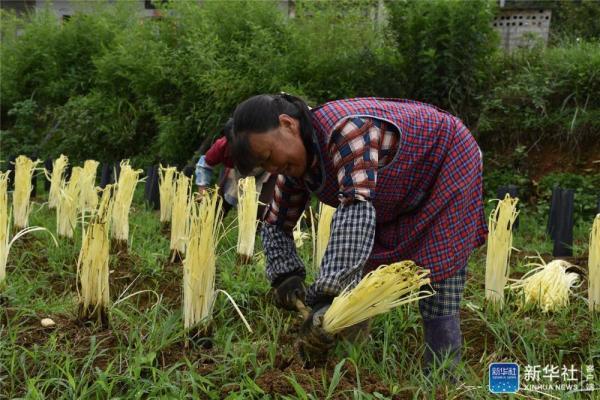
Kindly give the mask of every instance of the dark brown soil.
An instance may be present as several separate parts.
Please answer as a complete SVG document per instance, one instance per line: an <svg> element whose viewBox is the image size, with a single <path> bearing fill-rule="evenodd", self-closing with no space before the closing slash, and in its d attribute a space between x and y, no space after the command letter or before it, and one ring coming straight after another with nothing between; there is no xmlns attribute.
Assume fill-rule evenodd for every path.
<svg viewBox="0 0 600 400"><path fill-rule="evenodd" d="M322 386L321 382L324 372L328 375L333 371L336 365L339 360L329 360L325 366L311 369L305 369L303 362L297 358L284 360L284 362L276 363L276 367L266 371L256 379L257 384L268 394L288 395L292 395L296 394L294 387L288 378L290 375L295 377L296 381L308 392L315 390L318 397L323 398L327 395L320 390ZM345 399L351 397L352 390L357 387L356 372L351 364L346 364L343 368L343 375L335 391L334 399ZM386 396L391 396L388 388L374 376L362 371L360 375L362 390L369 393L378 392ZM400 399L403 397L393 397Z"/></svg>
<svg viewBox="0 0 600 400"><path fill-rule="evenodd" d="M239 267L250 264L252 261L252 256L243 255L238 253L236 256L236 265Z"/></svg>
<svg viewBox="0 0 600 400"><path fill-rule="evenodd" d="M55 321L56 325L48 328L42 327L40 321L48 316L36 316L21 317L18 322L21 326L20 333L15 344L29 349L46 342L54 332L57 338L57 344L66 348L70 348L76 356L81 357L85 356L90 350L92 343L95 342L98 349L99 356L94 360L94 365L100 368L104 368L116 350L118 346L119 338L126 341L126 336L121 328L111 328L105 329L101 325L80 321L73 316L65 315L55 315L49 316Z"/></svg>
<svg viewBox="0 0 600 400"><path fill-rule="evenodd" d="M127 241L123 240L111 239L111 243L110 254L114 254L119 255L128 253L128 245Z"/></svg>
<svg viewBox="0 0 600 400"><path fill-rule="evenodd" d="M173 265L180 265L183 263L184 257L180 252L176 250L172 250L169 257L169 263Z"/></svg>
<svg viewBox="0 0 600 400"><path fill-rule="evenodd" d="M550 173L559 172L590 173L600 173L600 163L596 162L600 159L600 143L596 143L595 145L581 146L576 149L571 148L571 151L557 151L556 144L546 144L542 146L537 146L532 148L527 155L527 164L531 174L532 179L537 180Z"/></svg>
<svg viewBox="0 0 600 400"><path fill-rule="evenodd" d="M569 148L559 149L555 143L550 143L526 146L527 153L522 160L514 160L513 154L516 146L502 149L497 146L489 146L483 145L484 153L493 154L493 156L486 159L486 169L492 169L502 166L513 165L516 161L519 165L519 168L527 171L532 180L539 181L542 177L551 173L560 172L569 172L581 174L590 173L600 173L600 163L598 163L600 151L600 142L587 144L584 146L569 146Z"/></svg>

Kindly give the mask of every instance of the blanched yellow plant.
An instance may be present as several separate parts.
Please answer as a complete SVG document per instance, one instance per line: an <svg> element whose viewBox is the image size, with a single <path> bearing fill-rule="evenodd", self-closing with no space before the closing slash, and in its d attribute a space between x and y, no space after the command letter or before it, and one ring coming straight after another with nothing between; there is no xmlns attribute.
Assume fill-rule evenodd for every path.
<svg viewBox="0 0 600 400"><path fill-rule="evenodd" d="M139 179L139 175L144 171L140 169L135 170L131 167L128 160L123 160L120 164L121 168L116 190L111 220L111 237L122 245L128 243L129 229L129 213L135 190L137 184Z"/></svg>
<svg viewBox="0 0 600 400"><path fill-rule="evenodd" d="M590 235L589 246L588 271L589 280L588 293L589 307L590 311L600 311L600 213L595 217Z"/></svg>
<svg viewBox="0 0 600 400"><path fill-rule="evenodd" d="M44 231L49 232L46 228L40 227L29 227L21 230L10 240L10 219L7 188L9 172L0 173L0 292L2 291L6 277L6 268L8 260L8 254L13 243L21 237L29 233L39 231ZM59 246L55 238L50 234L56 246Z"/></svg>
<svg viewBox="0 0 600 400"><path fill-rule="evenodd" d="M570 298L571 290L579 281L579 274L572 272L567 272L568 267L573 267L572 263L562 260L554 260L547 264L540 258L541 263L531 263L526 265L537 267L527 273L510 285L510 289L520 289L524 297L524 306L539 306L543 312L556 311L567 306Z"/></svg>
<svg viewBox="0 0 600 400"><path fill-rule="evenodd" d="M216 259L216 250L220 228L220 216L222 204L218 195L215 190L212 194L205 194L199 204L195 202L191 204L190 234L186 256L183 264L184 272L183 290L184 318L184 327L188 329L200 323L207 325L211 316L214 303L215 293Z"/></svg>
<svg viewBox="0 0 600 400"><path fill-rule="evenodd" d="M418 267L411 261L403 261L394 264L384 265L370 272L352 289L346 289L334 299L331 305L324 315L322 328L327 332L334 334L346 328L388 311L400 305L416 301L434 294L433 290L421 290L422 285L430 284L429 271Z"/></svg>
<svg viewBox="0 0 600 400"><path fill-rule="evenodd" d="M9 172L0 172L0 286L1 286L6 276L6 266L8 257L9 243L10 223L9 219L8 200L7 185Z"/></svg>
<svg viewBox="0 0 600 400"><path fill-rule="evenodd" d="M25 156L21 155L15 159L15 180L13 196L13 217L14 227L18 230L28 227L28 220L30 212L30 197L32 189L32 178L36 167L40 160L33 161Z"/></svg>
<svg viewBox="0 0 600 400"><path fill-rule="evenodd" d="M192 205L191 192L191 179L187 177L182 173L178 173L176 183L176 187L172 213L171 229L170 248L172 252L172 261L177 255L184 256L186 249L186 244L188 240L190 219L190 213Z"/></svg>
<svg viewBox="0 0 600 400"><path fill-rule="evenodd" d="M98 195L95 183L96 179L97 170L99 162L92 160L86 160L80 177L80 182L81 190L79 201L79 210L92 212L91 211L95 210L98 204Z"/></svg>
<svg viewBox="0 0 600 400"><path fill-rule="evenodd" d="M107 185L103 191L102 197L96 213L91 219L89 224L83 235L82 244L78 259L77 266L79 313L80 318L84 320L96 319L104 325L108 325L109 287L109 251L110 247L109 230L110 220L113 204L112 185Z"/></svg>
<svg viewBox="0 0 600 400"><path fill-rule="evenodd" d="M220 290L216 290L215 284L216 268L216 251L221 233L221 224L222 202L216 189L205 193L199 204L195 201L191 206L190 232L186 255L183 265L184 270L183 281L183 308L184 326L186 330L197 327L201 333L207 333L206 329L210 323L216 298L218 292L224 293L232 303L248 330L252 333L252 330L236 304L227 292Z"/></svg>
<svg viewBox="0 0 600 400"><path fill-rule="evenodd" d="M159 171L159 185L160 207L160 223L167 223L171 221L174 197L175 193L175 178L177 171L175 167L164 167L160 164Z"/></svg>
<svg viewBox="0 0 600 400"><path fill-rule="evenodd" d="M507 285L509 273L509 262L512 249L512 231L513 225L518 215L517 207L518 199L512 198L507 194L505 199L499 201L497 206L490 215L489 220L489 231L487 245L485 285L485 298L492 306L501 309L504 304L504 289Z"/></svg>
<svg viewBox="0 0 600 400"><path fill-rule="evenodd" d="M71 176L68 183L64 184L60 191L59 202L57 208L57 235L65 237L72 238L74 230L76 225L80 191L80 179L83 169L80 167L74 167L72 170Z"/></svg>
<svg viewBox="0 0 600 400"><path fill-rule="evenodd" d="M65 174L68 163L68 157L61 154L59 158L53 161L53 167L51 175L46 169L45 172L46 178L50 180L50 186L48 198L48 205L49 209L53 209L57 207L60 200L60 192L64 185Z"/></svg>
<svg viewBox="0 0 600 400"><path fill-rule="evenodd" d="M242 264L248 263L253 258L257 223L258 201L260 193L257 191L256 186L255 178L252 176L238 180L238 205L237 209L238 221L238 231L237 250L238 258Z"/></svg>
<svg viewBox="0 0 600 400"><path fill-rule="evenodd" d="M329 241L331 230L331 224L336 210L337 209L320 202L319 209L316 245L314 260L315 260L315 268L319 268Z"/></svg>

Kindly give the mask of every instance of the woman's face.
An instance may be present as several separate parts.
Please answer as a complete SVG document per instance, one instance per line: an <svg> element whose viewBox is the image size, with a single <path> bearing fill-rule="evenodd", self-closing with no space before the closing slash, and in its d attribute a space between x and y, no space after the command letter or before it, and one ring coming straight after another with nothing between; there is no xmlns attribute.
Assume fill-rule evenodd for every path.
<svg viewBox="0 0 600 400"><path fill-rule="evenodd" d="M300 126L299 121L285 114L279 116L279 126L269 131L249 134L248 138L252 153L259 161L259 166L270 173L281 174L297 178L301 178L305 174L307 165L307 156L305 147L301 137Z"/></svg>

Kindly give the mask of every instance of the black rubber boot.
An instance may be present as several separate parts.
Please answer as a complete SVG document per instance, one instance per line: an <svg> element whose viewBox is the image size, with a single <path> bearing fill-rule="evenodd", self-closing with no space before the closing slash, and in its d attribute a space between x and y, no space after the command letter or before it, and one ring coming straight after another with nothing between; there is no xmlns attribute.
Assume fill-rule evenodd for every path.
<svg viewBox="0 0 600 400"><path fill-rule="evenodd" d="M462 337L459 314L440 317L424 321L425 349L423 363L423 371L428 376L430 372L437 364L439 366L446 357L451 357L448 371L452 375L461 358Z"/></svg>

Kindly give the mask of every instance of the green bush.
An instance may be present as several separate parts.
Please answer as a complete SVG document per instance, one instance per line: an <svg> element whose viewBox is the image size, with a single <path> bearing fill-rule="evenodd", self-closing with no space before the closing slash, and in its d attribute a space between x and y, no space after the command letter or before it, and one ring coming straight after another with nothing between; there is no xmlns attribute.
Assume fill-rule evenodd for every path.
<svg viewBox="0 0 600 400"><path fill-rule="evenodd" d="M109 97L98 91L94 91L84 96L74 96L64 105L55 110L58 123L58 127L44 148L46 154L55 157L62 153L67 154L72 162L80 162L89 158L104 161L115 161L136 156L146 162L156 162L150 150L151 138L148 133L157 129L148 125L152 120L148 113L141 109L135 104L119 98Z"/></svg>
<svg viewBox="0 0 600 400"><path fill-rule="evenodd" d="M47 124L47 116L35 100L29 99L15 102L7 114L14 122L10 130L0 131L0 143L1 153L0 160L5 161L11 156L16 156L23 154L32 157L40 155L40 144L44 139L44 129Z"/></svg>
<svg viewBox="0 0 600 400"><path fill-rule="evenodd" d="M399 97L404 90L406 80L401 65L401 58L395 46L393 38L387 31L385 25L377 26L373 16L368 14L375 10L373 1L307 1L298 3L296 18L290 21L291 41L288 47L288 58L285 65L287 82L293 82L304 90L314 102L319 103L334 99L361 96Z"/></svg>
<svg viewBox="0 0 600 400"><path fill-rule="evenodd" d="M485 141L513 147L520 142L561 138L564 143L580 143L593 138L600 129L599 78L600 53L597 42L571 43L558 48L537 49L501 56L491 24L494 2L483 0L394 1L386 3L388 19L377 22L375 14L386 15L375 0L311 1L297 1L296 18L286 18L275 1L171 2L161 5L161 18L141 18L135 13L136 2L99 3L93 14L77 13L67 22L59 22L48 9L20 18L2 10L0 57L1 160L8 154L69 155L74 162L93 157L102 161L130 157L141 163L162 162L181 165L188 164L199 145L215 135L239 102L254 94L285 91L302 96L314 105L335 98L358 96L404 97L430 102L463 117L474 132L481 132Z"/></svg>
<svg viewBox="0 0 600 400"><path fill-rule="evenodd" d="M555 43L560 43L566 39L571 40L578 38L585 40L593 40L598 41L600 38L600 3L596 0L581 0L577 1L569 0L554 0L553 3L551 29L551 40Z"/></svg>
<svg viewBox="0 0 600 400"><path fill-rule="evenodd" d="M426 0L422 1L388 1L387 5L390 12L390 26L395 35L399 51L403 58L403 71L407 78L405 91L408 97L434 104L464 118L468 122L474 119L478 112L480 98L489 82L488 69L498 51L496 35L491 25L494 15L494 3L486 0L461 1L456 0Z"/></svg>
<svg viewBox="0 0 600 400"><path fill-rule="evenodd" d="M542 48L524 49L503 57L496 71L496 83L484 102L478 126L485 142L507 145L520 142L525 142L558 140L569 146L575 144L597 140L597 135L600 130L600 100L597 95L600 91L600 43L580 42L557 48Z"/></svg>

